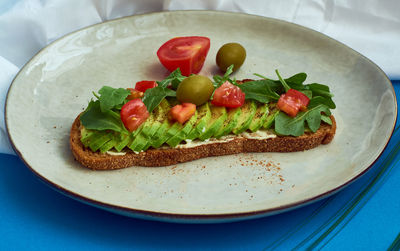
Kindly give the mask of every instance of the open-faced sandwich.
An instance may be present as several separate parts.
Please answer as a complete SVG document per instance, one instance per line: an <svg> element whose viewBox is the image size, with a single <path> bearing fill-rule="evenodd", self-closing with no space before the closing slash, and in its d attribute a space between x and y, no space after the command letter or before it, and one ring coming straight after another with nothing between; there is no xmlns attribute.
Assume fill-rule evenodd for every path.
<svg viewBox="0 0 400 251"><path fill-rule="evenodd" d="M232 68L231 66L223 76L214 76L213 81L206 77L199 75L183 76L178 68L162 81L141 81L136 84L135 89L114 88L105 86L94 94L96 100L91 100L87 108L75 120L72 126L70 137L71 149L77 161L90 169L115 169L133 166L165 166L211 156L217 156L249 152L290 152L307 150L332 141L337 127L330 110L336 108L328 86L315 83L305 85L306 73L300 73L284 80L277 70L278 80L274 80L258 75L262 79L237 81L229 78Z"/></svg>

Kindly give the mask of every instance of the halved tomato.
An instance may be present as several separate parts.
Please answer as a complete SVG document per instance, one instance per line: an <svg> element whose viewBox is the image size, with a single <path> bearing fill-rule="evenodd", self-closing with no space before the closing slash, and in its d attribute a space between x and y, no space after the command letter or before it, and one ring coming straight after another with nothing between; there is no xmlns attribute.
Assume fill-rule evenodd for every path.
<svg viewBox="0 0 400 251"><path fill-rule="evenodd" d="M187 76L198 73L201 69L203 65L210 47L210 39L206 37L196 36L190 36L188 37L177 37L170 40L165 43L161 46L157 52L157 55L160 61L168 70L172 72L178 68L180 68L182 75Z"/></svg>
<svg viewBox="0 0 400 251"><path fill-rule="evenodd" d="M135 88L136 90L144 93L147 89L153 88L159 85L156 83L158 82L154 81L142 80L144 81L140 81L135 84Z"/></svg>
<svg viewBox="0 0 400 251"><path fill-rule="evenodd" d="M304 94L301 92L294 89L289 89L286 93L281 95L277 103L278 110L279 109L283 111L287 114L292 117L295 117L299 111L299 109L303 111L307 109L307 106L309 102L309 98Z"/></svg>
<svg viewBox="0 0 400 251"><path fill-rule="evenodd" d="M228 81L225 81L221 86L216 89L213 98L214 99L210 102L214 105L218 106L222 106L230 108L235 108L239 107L243 105L245 101L245 94L239 87L232 84Z"/></svg>
<svg viewBox="0 0 400 251"><path fill-rule="evenodd" d="M149 113L145 105L142 100L138 98L139 99L134 99L129 101L124 105L122 107L120 113L121 119L125 127L131 132L135 130L149 117Z"/></svg>
<svg viewBox="0 0 400 251"><path fill-rule="evenodd" d="M191 103L183 103L180 105L176 105L170 109L170 114L169 114L172 120L177 121L181 124L182 124L189 120L194 114L196 110L196 105Z"/></svg>

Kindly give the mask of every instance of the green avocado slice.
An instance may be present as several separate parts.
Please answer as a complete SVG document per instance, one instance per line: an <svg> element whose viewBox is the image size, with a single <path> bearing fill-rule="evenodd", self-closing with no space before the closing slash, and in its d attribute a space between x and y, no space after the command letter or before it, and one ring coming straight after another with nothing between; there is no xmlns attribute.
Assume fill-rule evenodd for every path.
<svg viewBox="0 0 400 251"><path fill-rule="evenodd" d="M181 141L185 139L187 135L192 129L197 120L197 114L198 116L197 110L194 115L185 123L183 128L176 134L165 142L172 147L174 147L178 145Z"/></svg>
<svg viewBox="0 0 400 251"><path fill-rule="evenodd" d="M168 139L166 135L173 125L169 120L168 117L168 113L171 107L170 103L165 99L160 103L159 107L163 110L161 111L160 109L160 115L157 120L157 123L159 123L159 125L156 131L149 137L147 142L143 148L143 150L147 150L151 145L154 148L158 148Z"/></svg>
<svg viewBox="0 0 400 251"><path fill-rule="evenodd" d="M112 139L112 134L106 131L99 131L99 134L93 135L92 135L90 139L89 148L94 152L96 152L99 148Z"/></svg>
<svg viewBox="0 0 400 251"><path fill-rule="evenodd" d="M98 131L94 130L87 129L84 127L82 127L81 132L81 142L83 143L85 147L88 147L89 146L89 142L92 135L98 133Z"/></svg>
<svg viewBox="0 0 400 251"><path fill-rule="evenodd" d="M157 141L157 145L161 146L162 144L166 143L169 139L177 134L181 129L182 131L183 125L178 122L176 122L172 124L165 133L165 134L160 137L158 143Z"/></svg>
<svg viewBox="0 0 400 251"><path fill-rule="evenodd" d="M195 139L206 130L206 127L211 117L211 112L209 103L208 102L202 105L197 109L198 113L198 119L196 123L194 124L193 128L189 133L186 138L186 139L191 140Z"/></svg>
<svg viewBox="0 0 400 251"><path fill-rule="evenodd" d="M159 148L165 141L163 137L169 129L171 127L171 123L166 119L159 128L150 140L148 144L146 145L144 149L146 149L151 146L154 148Z"/></svg>
<svg viewBox="0 0 400 251"><path fill-rule="evenodd" d="M217 106L211 105L211 118L209 122L208 123L207 127L203 133L199 135L198 139L203 140L204 140L208 139L214 135L222 126L224 122L227 118L227 112L225 107L221 106Z"/></svg>
<svg viewBox="0 0 400 251"><path fill-rule="evenodd" d="M242 112L238 119L238 122L235 128L233 128L232 132L236 135L237 135L247 130L249 127L255 114L257 109L257 105L252 101L246 101L244 105L241 107L242 111Z"/></svg>
<svg viewBox="0 0 400 251"><path fill-rule="evenodd" d="M217 139L230 133L237 124L238 123L238 119L241 113L241 109L239 108L233 108L235 109L230 109L227 113L227 118L224 122L224 123L221 127L214 135L215 139L216 137Z"/></svg>
<svg viewBox="0 0 400 251"><path fill-rule="evenodd" d="M104 153L112 149L115 145L119 143L120 137L114 133L112 134L111 135L111 140L110 140L101 146L99 149L101 153Z"/></svg>
<svg viewBox="0 0 400 251"><path fill-rule="evenodd" d="M258 106L255 114L249 127L249 129L253 132L254 132L258 130L262 127L269 113L269 108L268 104L263 104Z"/></svg>
<svg viewBox="0 0 400 251"><path fill-rule="evenodd" d="M275 118L279 112L279 109L276 108L274 104L273 106L270 106L270 110L269 114L266 119L263 125L264 130L265 129L268 129L272 127L274 120L275 122Z"/></svg>
<svg viewBox="0 0 400 251"><path fill-rule="evenodd" d="M114 149L118 152L119 152L133 141L133 135L131 134L123 134L122 136L121 134L121 138L120 140L114 147Z"/></svg>

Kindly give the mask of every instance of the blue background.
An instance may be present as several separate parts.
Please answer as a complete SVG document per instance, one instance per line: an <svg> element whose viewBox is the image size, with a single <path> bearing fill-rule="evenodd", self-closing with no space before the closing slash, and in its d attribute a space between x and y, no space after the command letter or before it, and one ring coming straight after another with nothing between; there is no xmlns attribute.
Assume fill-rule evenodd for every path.
<svg viewBox="0 0 400 251"><path fill-rule="evenodd" d="M400 243L400 186L399 182L400 136L399 123L397 122L394 134L383 154L367 173L342 191L328 198L305 207L285 213L259 219L223 224L177 224L140 220L117 215L80 203L53 190L39 179L16 156L0 154L1 171L0 176L0 249L10 249L73 250L86 248L99 250L120 249L233 249L259 250L270 249L285 250L292 248L322 248L330 250L352 249L375 250L386 249L390 247L399 249ZM400 81L393 81L396 93L399 93Z"/></svg>

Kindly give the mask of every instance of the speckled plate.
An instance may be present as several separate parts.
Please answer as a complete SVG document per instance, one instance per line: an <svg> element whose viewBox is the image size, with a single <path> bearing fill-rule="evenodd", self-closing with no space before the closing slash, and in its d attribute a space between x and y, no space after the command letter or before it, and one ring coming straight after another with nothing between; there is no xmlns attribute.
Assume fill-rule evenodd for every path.
<svg viewBox="0 0 400 251"><path fill-rule="evenodd" d="M178 222L225 222L259 217L274 214L298 207L327 196L340 190L365 172L382 153L393 131L397 114L397 107L394 90L388 78L373 62L346 46L322 34L294 24L257 16L243 14L207 11L177 11L132 16L95 25L72 33L54 42L40 52L21 70L10 87L6 104L6 123L10 139L19 156L34 173L57 190L77 200L120 214L148 219ZM201 74L211 76L216 73L215 58L216 52L222 44L233 41L241 43L247 50L247 61L234 76L238 79L253 77L253 72L273 77L276 68L286 77L299 72L306 72L309 76L307 82L320 82L331 87L337 107L333 112L338 122L337 134L332 143L305 152L289 153L257 153L208 158L173 166L154 168L133 167L114 171L90 171L75 161L69 149L68 139L70 127L74 119L86 106L92 95L104 85L116 87L132 87L135 82L144 79L163 79L168 73L157 60L156 51L162 43L173 37L189 35L208 36L211 40L211 47Z"/></svg>

